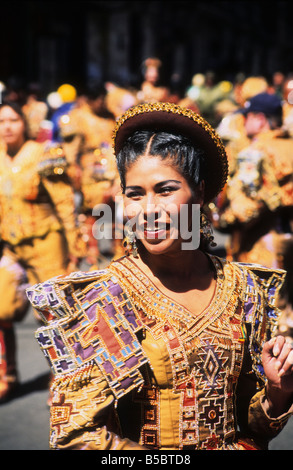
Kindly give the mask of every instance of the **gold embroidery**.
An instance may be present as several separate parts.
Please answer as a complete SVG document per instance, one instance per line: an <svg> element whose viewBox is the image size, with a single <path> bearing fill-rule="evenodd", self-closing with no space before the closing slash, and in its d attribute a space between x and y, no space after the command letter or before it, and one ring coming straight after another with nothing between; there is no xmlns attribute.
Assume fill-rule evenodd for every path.
<svg viewBox="0 0 293 470"><path fill-rule="evenodd" d="M173 391L181 395L180 406L180 423L179 428L181 447L196 446L209 440L209 436L213 435L222 443L224 439L232 439L235 433L233 393L242 365L244 341L242 327L243 320L242 295L245 280L242 271L235 265L223 263L216 257L211 257L217 273L217 288L213 299L209 306L199 315L194 315L184 307L162 294L148 278L129 258L126 257L111 264L110 269L117 274L127 295L148 320L155 322L150 329L155 339L163 339L168 349L173 375ZM142 316L140 316L146 328L150 328Z"/></svg>

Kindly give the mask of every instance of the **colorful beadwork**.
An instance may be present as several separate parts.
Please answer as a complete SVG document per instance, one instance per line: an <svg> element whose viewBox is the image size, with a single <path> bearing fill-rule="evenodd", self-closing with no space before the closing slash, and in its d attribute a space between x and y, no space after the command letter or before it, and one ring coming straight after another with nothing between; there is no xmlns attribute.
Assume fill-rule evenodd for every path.
<svg viewBox="0 0 293 470"><path fill-rule="evenodd" d="M173 373L173 391L181 395L180 406L180 448L197 447L200 441L202 448L220 447L234 440L236 426L234 405L235 389L242 366L246 333L244 323L254 324L255 332L251 337L250 350L254 370L260 381L265 382L261 361L261 349L263 342L269 339L277 318L275 298L285 273L281 271L276 272L260 267L227 263L215 257L211 257L217 273L217 287L213 302L206 310L196 317L185 308L163 295L129 258L125 257L117 263L113 263L110 268L119 278L127 295L148 320L156 323L148 326L147 321L142 317L145 326L150 329L155 339L163 339L167 346ZM266 326L258 331L258 325ZM160 440L157 434L154 443ZM264 316L269 316L266 324ZM160 425L156 432L159 434Z"/></svg>
<svg viewBox="0 0 293 470"><path fill-rule="evenodd" d="M130 258L126 257L112 263L107 270L85 274L80 272L65 278L60 277L29 290L28 294L33 306L41 311L48 324L37 331L37 338L43 351L57 375L54 387L56 398L53 402L51 424L55 439L66 434L66 429L77 426L76 409L73 402L63 400L64 389L79 390L85 400L87 388L81 385L90 382L92 368L98 366L102 377L107 383L116 401L132 391L128 397L141 408L140 434L137 439L142 445L155 449L164 446L167 430L163 421L165 415L179 422L174 447L182 449L206 449L237 448L235 441L237 422L235 407L235 392L243 362L245 343L249 339L248 346L254 371L260 382L265 383L260 356L263 342L269 339L276 321L275 298L285 276L284 271L273 271L262 267L225 262L216 257L211 256L217 277L217 288L212 302L201 314L195 315L160 292ZM158 348L162 355L157 357L156 367L148 356L149 348ZM159 370L169 370L168 384L162 383ZM171 395L162 394L161 386L170 388ZM74 415L67 412L72 403ZM251 333L247 338L247 325L250 325ZM96 403L105 399L95 395ZM122 428L127 429L128 422Z"/></svg>
<svg viewBox="0 0 293 470"><path fill-rule="evenodd" d="M147 362L135 333L142 328L142 324L134 313L133 309L114 276L108 275L96 282L88 284L89 276L70 278L75 281L75 291L67 281L63 284L61 298L58 283L63 283L62 278L58 278L54 281L44 284L42 288L27 292L31 303L39 310L41 306L45 311L48 319L48 311L51 316L59 317L66 312L72 315L64 321L53 321L49 326L40 328L36 334L37 340L56 376L72 372L91 361L95 361L107 379L111 389L118 399L134 387L138 387L144 382L138 368ZM59 292L59 303L53 293L53 282Z"/></svg>

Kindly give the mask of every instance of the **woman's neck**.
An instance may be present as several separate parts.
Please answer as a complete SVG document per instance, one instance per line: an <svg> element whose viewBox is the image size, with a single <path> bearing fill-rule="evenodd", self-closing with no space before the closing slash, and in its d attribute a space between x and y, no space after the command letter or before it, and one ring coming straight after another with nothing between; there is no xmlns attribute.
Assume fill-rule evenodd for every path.
<svg viewBox="0 0 293 470"><path fill-rule="evenodd" d="M145 250L140 250L140 255L138 259L138 264L144 266L145 270L149 270L152 274L154 276L158 278L177 278L181 280L188 279L195 276L202 276L211 271L211 266L208 257L199 249L197 250L177 252L173 254L151 255Z"/></svg>

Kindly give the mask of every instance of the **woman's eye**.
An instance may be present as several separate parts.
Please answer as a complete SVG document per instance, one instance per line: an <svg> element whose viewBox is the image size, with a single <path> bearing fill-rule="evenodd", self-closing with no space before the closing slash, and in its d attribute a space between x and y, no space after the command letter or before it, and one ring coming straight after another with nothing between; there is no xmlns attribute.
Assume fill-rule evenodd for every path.
<svg viewBox="0 0 293 470"><path fill-rule="evenodd" d="M128 198L132 198L131 199L140 197L142 195L137 191L132 191L127 193L126 192L126 197Z"/></svg>
<svg viewBox="0 0 293 470"><path fill-rule="evenodd" d="M164 187L159 190L159 193L162 194L168 194L176 190L176 188L169 186L171 187Z"/></svg>

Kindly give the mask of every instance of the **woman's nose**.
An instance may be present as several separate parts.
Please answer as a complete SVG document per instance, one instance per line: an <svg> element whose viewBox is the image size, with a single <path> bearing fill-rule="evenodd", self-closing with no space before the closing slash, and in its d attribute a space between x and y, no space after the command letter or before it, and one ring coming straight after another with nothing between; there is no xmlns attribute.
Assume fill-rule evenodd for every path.
<svg viewBox="0 0 293 470"><path fill-rule="evenodd" d="M158 217L161 211L160 205L159 205L155 195L149 195L145 200L143 206L143 210L145 215L149 217Z"/></svg>

